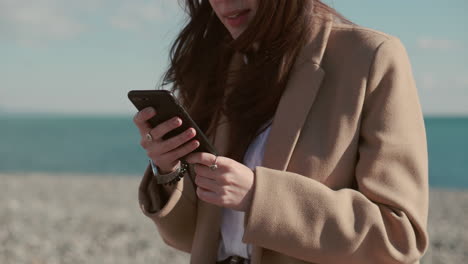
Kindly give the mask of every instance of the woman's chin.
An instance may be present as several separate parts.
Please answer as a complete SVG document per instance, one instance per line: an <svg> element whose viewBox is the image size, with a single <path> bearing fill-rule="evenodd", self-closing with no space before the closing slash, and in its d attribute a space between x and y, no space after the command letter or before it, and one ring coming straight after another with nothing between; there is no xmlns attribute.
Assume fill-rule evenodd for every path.
<svg viewBox="0 0 468 264"><path fill-rule="evenodd" d="M244 31L243 29L232 29L234 30L229 30L229 32L231 36L233 39L237 39Z"/></svg>

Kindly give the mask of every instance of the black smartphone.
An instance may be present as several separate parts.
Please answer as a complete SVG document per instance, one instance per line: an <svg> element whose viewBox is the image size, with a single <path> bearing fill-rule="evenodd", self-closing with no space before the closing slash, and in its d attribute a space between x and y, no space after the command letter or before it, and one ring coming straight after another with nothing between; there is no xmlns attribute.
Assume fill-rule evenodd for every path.
<svg viewBox="0 0 468 264"><path fill-rule="evenodd" d="M176 116L182 119L182 125L174 129L163 136L163 139L166 140L181 133L191 127L193 127L196 131L196 136L193 138L200 142L200 146L195 150L198 152L207 152L217 156L217 151L205 135L170 91L164 90L133 90L128 92L128 97L135 107L140 111L147 107L153 107L157 112L155 116L148 120L149 124L154 127Z"/></svg>

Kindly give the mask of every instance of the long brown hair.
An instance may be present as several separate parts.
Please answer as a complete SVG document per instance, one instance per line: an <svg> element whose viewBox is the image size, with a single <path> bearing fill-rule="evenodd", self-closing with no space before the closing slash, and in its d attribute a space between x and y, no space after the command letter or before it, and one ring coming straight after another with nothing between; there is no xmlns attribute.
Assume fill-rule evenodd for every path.
<svg viewBox="0 0 468 264"><path fill-rule="evenodd" d="M257 12L249 27L234 41L214 13L208 0L184 0L188 21L176 39L170 51L170 66L163 78L163 85L172 84L171 90L177 94L194 119L203 131L207 131L216 111L221 111L227 118L231 126L229 147L227 156L241 162L248 145L258 133L263 124L272 118L288 80L289 75L299 52L307 40L313 17L332 13L336 18L349 22L333 9L318 0L259 0ZM235 51L248 55L248 63L235 72L228 72L228 65ZM226 82L231 73L238 77L229 82L229 88ZM230 93L224 94L228 88Z"/></svg>

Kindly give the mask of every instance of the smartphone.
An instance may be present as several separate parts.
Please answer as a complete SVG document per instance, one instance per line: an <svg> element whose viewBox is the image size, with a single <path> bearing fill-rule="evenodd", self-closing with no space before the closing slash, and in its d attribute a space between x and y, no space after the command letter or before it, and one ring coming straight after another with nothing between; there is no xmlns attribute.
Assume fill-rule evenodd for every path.
<svg viewBox="0 0 468 264"><path fill-rule="evenodd" d="M217 151L203 132L193 120L171 92L166 90L133 90L128 92L128 97L135 107L140 111L147 107L153 107L157 112L155 116L147 121L153 127L154 127L176 116L182 119L182 125L165 134L162 138L166 140L183 132L192 126L196 131L196 136L191 140L195 139L199 141L201 145L195 150L198 152L207 152L217 156Z"/></svg>

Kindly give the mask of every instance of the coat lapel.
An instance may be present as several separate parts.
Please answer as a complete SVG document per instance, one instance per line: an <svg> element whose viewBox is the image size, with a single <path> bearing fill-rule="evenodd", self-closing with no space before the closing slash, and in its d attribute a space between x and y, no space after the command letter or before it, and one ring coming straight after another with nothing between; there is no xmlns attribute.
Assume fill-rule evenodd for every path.
<svg viewBox="0 0 468 264"><path fill-rule="evenodd" d="M222 218L222 208L205 202L198 199L198 208L196 232L194 236L193 248L192 249L191 263L216 263L220 237L220 230ZM212 141L215 148L220 156L226 155L228 149L228 145L230 134L230 124L228 123L226 118L222 113L218 112L219 116L215 118L210 129L214 130L214 133L210 133L210 140ZM243 63L243 59L241 55L236 53L232 58L229 72L240 67L240 64Z"/></svg>
<svg viewBox="0 0 468 264"><path fill-rule="evenodd" d="M331 19L316 19L312 29L310 41L301 51L296 61L286 88L278 105L273 121L271 131L266 143L264 156L262 166L279 170L286 170L290 159L301 132L302 128L320 87L325 74L320 65L325 50L332 25Z"/></svg>
<svg viewBox="0 0 468 264"><path fill-rule="evenodd" d="M331 30L333 22L331 16L323 18L315 18L308 43L301 51L295 63L290 79L277 108L275 115L273 119L271 131L266 143L262 166L279 170L286 170L307 116L312 106L325 74L324 70L320 66ZM260 264L262 261L262 248L254 245L251 260L251 264Z"/></svg>
<svg viewBox="0 0 468 264"><path fill-rule="evenodd" d="M198 200L198 209L196 229L192 250L191 263L216 263L220 237L220 229L222 218L222 208L205 202L201 200ZM229 137L229 124L222 121L226 119L222 115L220 121L215 129L215 137L211 139L215 148L217 149L219 155L225 155L227 148L227 144Z"/></svg>

